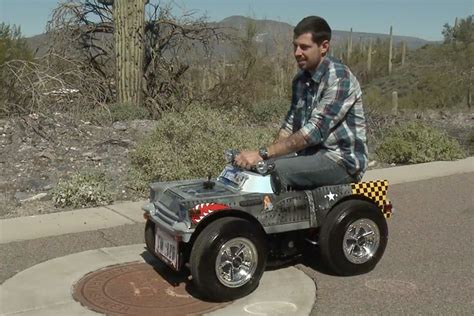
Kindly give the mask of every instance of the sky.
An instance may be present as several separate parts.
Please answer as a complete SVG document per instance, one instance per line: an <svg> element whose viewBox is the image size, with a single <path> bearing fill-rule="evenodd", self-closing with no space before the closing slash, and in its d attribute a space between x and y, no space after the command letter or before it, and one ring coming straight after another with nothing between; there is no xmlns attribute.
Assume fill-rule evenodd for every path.
<svg viewBox="0 0 474 316"><path fill-rule="evenodd" d="M395 35L412 36L428 40L442 40L441 30L445 22L453 25L456 17L463 18L474 14L474 0L296 0L182 0L172 0L176 15L184 11L194 10L198 16L206 14L210 21L219 21L229 16L236 15L241 15L259 19L269 19L284 22L295 25L304 17L308 15L318 15L325 18L334 30L352 30L359 32L382 33L388 33L391 25ZM27 37L43 33L51 12L58 4L58 0L0 0L0 22L21 26L22 34Z"/></svg>

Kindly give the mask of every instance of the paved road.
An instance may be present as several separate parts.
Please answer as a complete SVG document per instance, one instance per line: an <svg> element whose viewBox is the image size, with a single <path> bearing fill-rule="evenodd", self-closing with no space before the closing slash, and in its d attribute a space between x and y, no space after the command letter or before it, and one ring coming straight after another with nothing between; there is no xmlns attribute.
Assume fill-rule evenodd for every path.
<svg viewBox="0 0 474 316"><path fill-rule="evenodd" d="M143 233L145 224L124 225L111 228L85 232L48 237L18 242L13 242L5 244L0 244L0 284L15 274L39 263L55 258L84 251L107 247L136 244L144 242Z"/></svg>
<svg viewBox="0 0 474 316"><path fill-rule="evenodd" d="M470 315L474 314L474 196L474 173L450 176L392 186L389 193L397 212L389 224L390 240L384 256L374 271L362 276L343 278L330 275L316 262L296 265L315 280L317 288L317 297L312 315L369 314L463 314ZM57 257L86 250L138 243L142 242L143 224L133 224L91 232L71 234L26 241L0 244L0 283L16 273L41 262Z"/></svg>
<svg viewBox="0 0 474 316"><path fill-rule="evenodd" d="M297 266L302 269L315 280L317 288L317 299L311 315L398 314L474 315L474 173L471 173L391 186L389 193L396 209L396 214L389 222L389 242L384 256L378 266L369 274L353 277L338 277L319 272L325 269L316 264L309 267L301 264Z"/></svg>

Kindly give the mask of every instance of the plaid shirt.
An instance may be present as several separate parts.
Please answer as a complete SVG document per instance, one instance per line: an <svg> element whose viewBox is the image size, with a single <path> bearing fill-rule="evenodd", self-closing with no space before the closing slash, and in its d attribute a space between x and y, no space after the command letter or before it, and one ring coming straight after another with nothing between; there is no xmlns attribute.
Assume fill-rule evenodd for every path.
<svg viewBox="0 0 474 316"><path fill-rule="evenodd" d="M362 94L360 86L356 78L345 65L327 55L312 76L308 72L300 71L293 80L292 91L292 100L291 107L281 127L290 133L301 131L309 146L298 154L303 155L308 155L320 150L324 150L327 156L334 161L343 163L350 174L354 176L360 181L367 167L366 125L362 102Z"/></svg>

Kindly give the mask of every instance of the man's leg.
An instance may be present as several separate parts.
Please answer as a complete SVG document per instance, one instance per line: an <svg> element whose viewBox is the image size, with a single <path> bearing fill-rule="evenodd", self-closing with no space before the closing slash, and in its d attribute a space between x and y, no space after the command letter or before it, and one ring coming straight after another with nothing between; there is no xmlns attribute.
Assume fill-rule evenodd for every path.
<svg viewBox="0 0 474 316"><path fill-rule="evenodd" d="M281 180L283 191L288 187L295 190L302 189L308 189L328 185L332 185L356 182L356 179L348 173L345 167L326 157L323 153L320 152L313 155L303 156L298 156L287 158L282 158L275 160L275 167Z"/></svg>

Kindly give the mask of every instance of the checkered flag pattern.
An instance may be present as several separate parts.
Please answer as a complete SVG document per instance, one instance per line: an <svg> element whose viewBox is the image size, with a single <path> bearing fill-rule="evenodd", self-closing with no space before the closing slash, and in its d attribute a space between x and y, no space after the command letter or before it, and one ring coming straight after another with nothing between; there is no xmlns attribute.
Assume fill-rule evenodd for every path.
<svg viewBox="0 0 474 316"><path fill-rule="evenodd" d="M388 181L386 180L377 180L373 181L354 183L351 184L352 190L352 194L359 195L363 195L369 198L375 202L384 212L384 216L388 218L392 214L385 213L384 206L385 204L389 203L387 199Z"/></svg>

